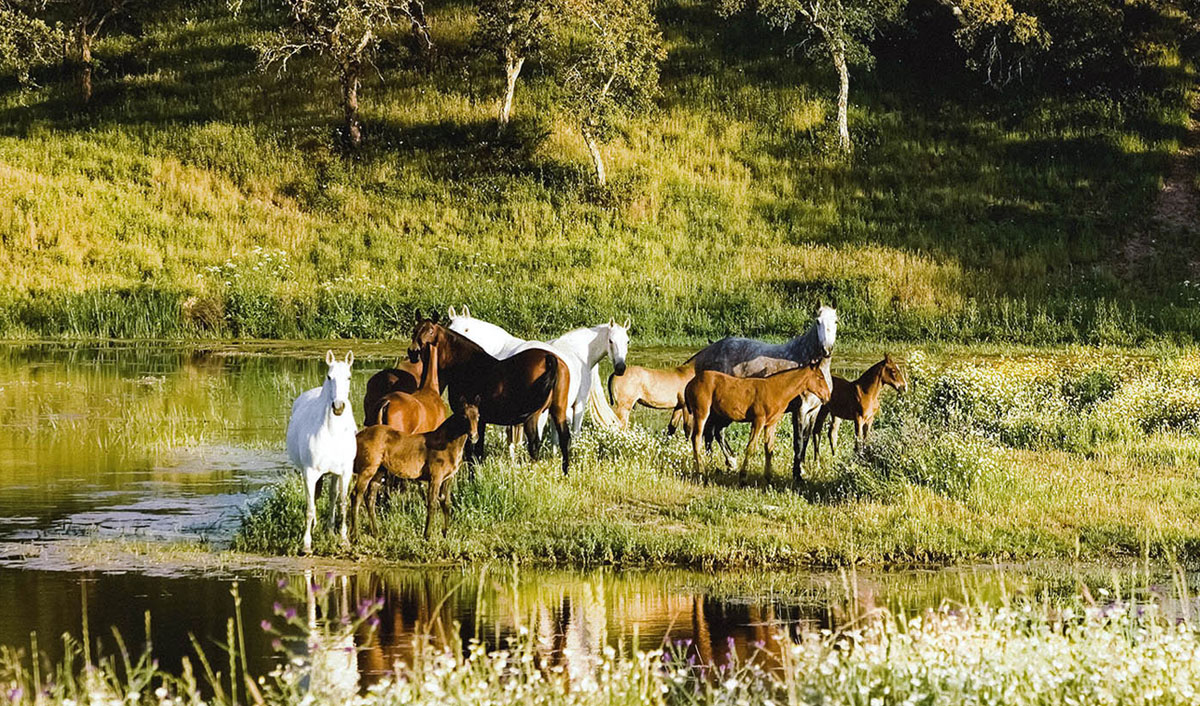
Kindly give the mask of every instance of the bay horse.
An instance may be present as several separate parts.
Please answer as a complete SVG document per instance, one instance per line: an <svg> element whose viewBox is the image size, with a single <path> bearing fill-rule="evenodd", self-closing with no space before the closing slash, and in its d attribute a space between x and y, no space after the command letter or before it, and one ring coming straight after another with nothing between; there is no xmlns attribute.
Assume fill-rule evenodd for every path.
<svg viewBox="0 0 1200 706"><path fill-rule="evenodd" d="M622 426L628 429L630 413L633 407L638 404L653 409L669 409L673 410L667 429L667 435L671 437L678 426L687 424L684 400L684 390L695 374L695 367L689 363L672 368L654 369L638 366L627 366L623 374L615 372L608 377L608 388L610 401Z"/></svg>
<svg viewBox="0 0 1200 706"><path fill-rule="evenodd" d="M449 310L450 329L466 336L497 358L504 359L516 353L532 348L555 352L570 369L569 394L571 405L569 412L573 433L578 434L581 429L590 396L600 381L598 365L607 355L611 360L618 375L625 369L629 343L628 329L632 321L628 319L621 325L612 317L607 323L574 329L548 342L525 340L512 335L502 327L472 316L468 307L464 306L461 313L457 313L452 306ZM547 420L543 414L538 423L538 437Z"/></svg>
<svg viewBox="0 0 1200 706"><path fill-rule="evenodd" d="M427 515L423 537L428 540L436 508L440 504L443 515L443 537L447 534L450 521L450 506L451 480L461 464L468 438L473 442L477 440L479 431L479 409L474 402L466 402L459 413L453 414L431 431L415 434L404 433L385 425L368 426L356 434L356 455L354 460L355 494L352 517L355 525L355 536L358 535L358 514L365 495L372 532L378 534L376 510L376 499L380 483L376 477L381 470L402 479L427 481Z"/></svg>
<svg viewBox="0 0 1200 706"><path fill-rule="evenodd" d="M739 377L758 378L796 367L811 367L819 369L824 377L827 387L832 388L830 369L832 350L836 340L837 314L833 308L822 306L816 311L816 319L806 332L782 344L772 344L752 339L730 337L722 339L701 350L689 360L697 372L712 370ZM793 479L798 484L803 480L803 459L822 401L816 395L807 394L795 399L791 405L793 433ZM716 439L726 448L722 434L718 429Z"/></svg>
<svg viewBox="0 0 1200 706"><path fill-rule="evenodd" d="M872 366L853 382L834 375L830 399L820 410L814 427L814 459L819 456L818 449L819 436L824 422L829 419L828 437L831 458L836 451L838 428L841 419L852 420L855 424L855 453L859 451L867 439L880 406L879 398L884 386L890 386L900 394L907 390L907 381L898 365L888 353L883 360Z"/></svg>
<svg viewBox="0 0 1200 706"><path fill-rule="evenodd" d="M390 392L379 401L376 420L364 420L364 425L375 424L388 426L398 431L411 434L428 432L438 427L447 417L445 404L441 396L438 373L438 353L437 346L432 344L424 347L421 354L423 372L421 386L411 393L401 392Z"/></svg>
<svg viewBox="0 0 1200 706"><path fill-rule="evenodd" d="M539 349L528 349L500 361L468 338L430 319L420 319L415 327L408 358L415 361L423 345L436 345L439 351L438 372L441 387L448 392L451 409L460 413L466 400L479 398L479 440L468 447L468 463L485 455L484 441L486 425L518 426L547 409L555 426L562 454L562 469L565 476L569 469L571 432L567 416L569 406L567 378L570 372L557 354ZM536 460L538 448L530 438L530 453Z"/></svg>
<svg viewBox="0 0 1200 706"><path fill-rule="evenodd" d="M326 353L327 374L322 386L305 391L294 401L286 435L289 460L304 474L306 495L306 515L303 542L303 553L310 554L312 550L312 536L316 518L315 498L318 481L327 473L338 476L337 499L331 512L331 526L341 509L340 537L343 545L348 545L347 514L355 451L355 434L357 427L348 397L353 353L348 353L344 361L338 361L331 350Z"/></svg>
<svg viewBox="0 0 1200 706"><path fill-rule="evenodd" d="M413 393L419 388L423 373L423 365L420 360L415 363L405 361L397 363L396 367L383 369L368 378L363 402L364 416L364 425L374 424L379 414L379 406L383 397L393 392Z"/></svg>
<svg viewBox="0 0 1200 706"><path fill-rule="evenodd" d="M733 422L748 422L752 425L749 439L739 472L739 482L745 483L747 467L758 437L765 431L764 446L765 457L764 478L769 481L771 476L776 426L797 398L812 395L825 402L829 399L830 389L820 368L800 367L757 378L741 378L710 370L698 372L685 389L685 405L692 422L691 435L695 471L701 473L701 443L708 424L716 434ZM732 466L732 457L722 440L722 450L726 452L727 465Z"/></svg>

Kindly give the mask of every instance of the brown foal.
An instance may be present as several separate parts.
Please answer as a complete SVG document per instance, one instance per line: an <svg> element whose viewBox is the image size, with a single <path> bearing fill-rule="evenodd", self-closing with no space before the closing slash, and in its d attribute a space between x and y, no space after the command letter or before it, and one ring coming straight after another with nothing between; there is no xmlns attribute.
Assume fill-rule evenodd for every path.
<svg viewBox="0 0 1200 706"><path fill-rule="evenodd" d="M760 378L740 378L709 370L698 372L685 389L685 403L692 427L691 432L695 470L701 472L701 441L706 434L715 435L733 422L750 422L751 428L750 437L739 472L739 481L744 483L749 459L761 433L765 430L764 448L765 454L764 477L770 479L777 426L793 401L803 395L812 394L824 402L829 400L830 390L821 369L803 366ZM727 465L732 466L732 459L725 447Z"/></svg>
<svg viewBox="0 0 1200 706"><path fill-rule="evenodd" d="M855 421L855 452L859 451L867 439L880 406L880 394L885 384L901 394L907 389L907 381L900 368L889 354L881 361L871 367L853 382L834 375L830 399L819 411L814 430L814 460L818 455L818 442L823 424L829 418L828 438L831 458L836 451L838 427L842 419Z"/></svg>

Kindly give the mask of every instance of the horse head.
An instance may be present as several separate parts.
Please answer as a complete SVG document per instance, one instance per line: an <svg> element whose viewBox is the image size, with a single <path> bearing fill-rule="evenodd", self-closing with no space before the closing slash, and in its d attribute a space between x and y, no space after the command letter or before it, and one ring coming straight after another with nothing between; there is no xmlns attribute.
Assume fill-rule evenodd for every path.
<svg viewBox="0 0 1200 706"><path fill-rule="evenodd" d="M824 353L824 357L829 357L832 353L836 338L838 319L837 313L834 308L822 305L816 312L816 321L818 333L818 337Z"/></svg>
<svg viewBox="0 0 1200 706"><path fill-rule="evenodd" d="M900 393L904 393L907 388L907 380L899 366L892 358L889 354L885 354L884 365L881 377L882 382L891 386Z"/></svg>
<svg viewBox="0 0 1200 706"><path fill-rule="evenodd" d="M463 414L466 418L468 422L469 434L469 441L473 444L478 443L479 433L479 409L480 397L476 396L473 400L465 403L463 407Z"/></svg>
<svg viewBox="0 0 1200 706"><path fill-rule="evenodd" d="M338 361L331 350L327 350L325 361L328 367L327 377L323 385L323 391L326 397L331 398L331 408L334 414L340 416L347 409L349 402L350 372L354 357L352 352L348 352L344 361Z"/></svg>
<svg viewBox="0 0 1200 706"><path fill-rule="evenodd" d="M421 318L418 313L418 321L414 329L410 346L408 350L408 358L411 363L417 363L420 359L422 349L429 345L438 345L441 341L443 331L441 326L431 319Z"/></svg>
<svg viewBox="0 0 1200 706"><path fill-rule="evenodd" d="M626 358L628 353L629 339L628 329L632 321L627 318L624 324L617 324L614 319L610 319L608 326L608 333L606 345L608 354L613 363L615 375L622 375L626 368Z"/></svg>

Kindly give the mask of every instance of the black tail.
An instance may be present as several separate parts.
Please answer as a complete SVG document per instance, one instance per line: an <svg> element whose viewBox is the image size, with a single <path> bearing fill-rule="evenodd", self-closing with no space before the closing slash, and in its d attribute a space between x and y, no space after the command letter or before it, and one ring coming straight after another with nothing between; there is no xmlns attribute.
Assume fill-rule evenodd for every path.
<svg viewBox="0 0 1200 706"><path fill-rule="evenodd" d="M387 411L389 404L389 400L385 399L380 404L376 425L387 425Z"/></svg>
<svg viewBox="0 0 1200 706"><path fill-rule="evenodd" d="M616 406L615 399L612 389L612 385L613 379L617 374L613 371L608 378L607 383L607 388L609 401L609 405Z"/></svg>
<svg viewBox="0 0 1200 706"><path fill-rule="evenodd" d="M546 361L546 371L533 384L530 389L531 396L536 402L536 409L540 409L552 393L557 383L557 376L559 361L557 355L547 352Z"/></svg>

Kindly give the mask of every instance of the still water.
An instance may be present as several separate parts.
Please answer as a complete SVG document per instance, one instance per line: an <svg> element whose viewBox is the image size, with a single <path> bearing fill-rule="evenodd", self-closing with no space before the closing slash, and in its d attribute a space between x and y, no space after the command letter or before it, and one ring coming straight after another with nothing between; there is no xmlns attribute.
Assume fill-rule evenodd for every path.
<svg viewBox="0 0 1200 706"><path fill-rule="evenodd" d="M373 569L346 563L307 569L303 562L197 569L186 562L128 566L76 556L69 563L29 562L19 547L56 545L93 537L227 541L248 500L287 469L282 441L292 398L321 380L323 347L312 345L175 345L115 343L102 345L28 344L0 346L0 545L0 644L30 650L32 633L48 659L58 658L64 632L78 637L86 624L108 654L115 648L114 628L133 647L150 640L162 665L175 669L192 650L191 635L205 650L218 651L234 608L230 589L237 581L252 668L264 672L279 658L272 643L291 609L303 619L353 617L364 601L380 601L378 629L356 631L351 651L358 671L367 678L384 673L420 640L457 649L474 638L498 648L516 631L527 630L546 660L568 662L594 654L606 645L679 645L701 659L721 662L731 653L769 652L778 634L838 625L875 606L914 611L953 601L1001 596L1009 591L1072 590L1076 583L1055 573L971 568L877 574L712 575L669 570L552 572L505 567ZM355 345L355 395L375 370L392 365L403 352L401 344ZM630 363L653 365L679 364L689 352L660 349L631 352ZM844 359L842 365L861 368L874 361ZM275 625L269 633L258 626L264 618Z"/></svg>

